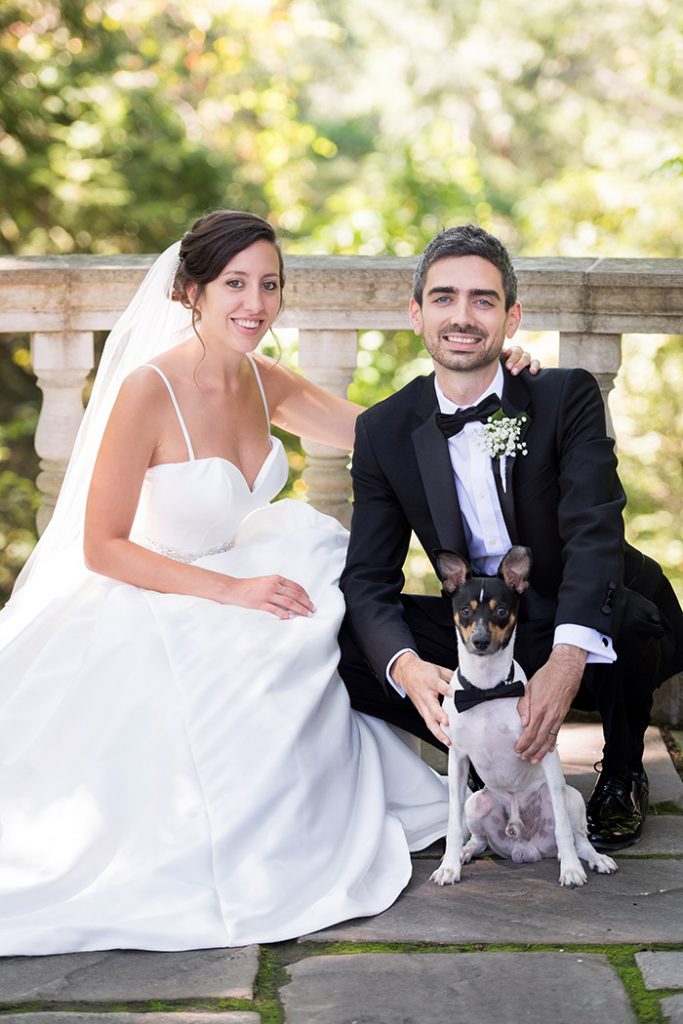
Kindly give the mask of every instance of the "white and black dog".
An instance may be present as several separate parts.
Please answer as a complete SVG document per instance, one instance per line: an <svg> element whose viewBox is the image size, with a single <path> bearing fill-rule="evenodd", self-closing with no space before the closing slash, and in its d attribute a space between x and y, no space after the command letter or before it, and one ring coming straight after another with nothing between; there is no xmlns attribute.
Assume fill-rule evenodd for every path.
<svg viewBox="0 0 683 1024"><path fill-rule="evenodd" d="M437 567L445 592L452 600L459 664L452 681L453 697L445 698L443 706L449 717L448 734L451 740L448 765L450 801L445 857L430 878L440 886L460 881L461 865L488 849L515 862L531 862L556 855L560 863L560 885L582 886L587 878L579 857L598 873L613 873L618 867L611 858L596 851L586 837L586 808L580 792L566 785L557 749L547 753L537 765L521 758L514 748L523 728L515 697L523 695L526 676L512 657L520 596L527 589L531 563L531 550L516 545L504 556L496 577L475 576L461 555L443 550L436 553ZM486 786L465 800L470 760ZM465 819L471 835L464 843Z"/></svg>

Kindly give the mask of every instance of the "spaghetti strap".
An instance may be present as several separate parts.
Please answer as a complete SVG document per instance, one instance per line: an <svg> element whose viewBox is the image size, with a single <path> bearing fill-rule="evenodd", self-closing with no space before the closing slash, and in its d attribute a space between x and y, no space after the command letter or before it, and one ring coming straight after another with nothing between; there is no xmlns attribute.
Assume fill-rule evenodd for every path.
<svg viewBox="0 0 683 1024"><path fill-rule="evenodd" d="M141 364L156 371L165 384L173 404L186 444L190 461L195 461L195 457L189 434L176 397L172 387L167 377L161 369L152 363L146 363Z"/></svg>
<svg viewBox="0 0 683 1024"><path fill-rule="evenodd" d="M270 436L270 414L264 389L258 369L255 361L251 355L247 353L247 358L252 368L258 385L262 400L265 413L268 431Z"/></svg>

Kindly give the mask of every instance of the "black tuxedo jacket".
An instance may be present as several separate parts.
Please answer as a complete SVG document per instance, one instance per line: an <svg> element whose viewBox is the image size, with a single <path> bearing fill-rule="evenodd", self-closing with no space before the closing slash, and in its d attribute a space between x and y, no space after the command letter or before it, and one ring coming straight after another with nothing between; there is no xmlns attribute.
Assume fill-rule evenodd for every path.
<svg viewBox="0 0 683 1024"><path fill-rule="evenodd" d="M607 436L603 402L596 380L583 369L546 369L534 377L526 373L513 377L506 371L502 402L505 415L527 414L523 436L528 454L506 459L506 490L496 475L501 506L512 542L531 547L533 555L531 585L522 605L526 618L547 620L552 625L575 622L616 638L626 603L624 580L655 602L662 582L668 587L665 602L676 621L679 663L683 656L683 614L660 568L624 542L622 512L626 499L617 475L613 440ZM448 548L469 557L465 530L458 503L447 440L435 424L438 408L433 375L416 379L389 398L364 412L358 419L353 460L354 506L347 562L341 582L352 627L378 678L383 681L387 664L399 650L417 646L404 618L400 596L404 581L402 570L413 530L430 558L435 549ZM648 602L638 610L640 615L658 614ZM669 663L668 670L677 671L682 665Z"/></svg>

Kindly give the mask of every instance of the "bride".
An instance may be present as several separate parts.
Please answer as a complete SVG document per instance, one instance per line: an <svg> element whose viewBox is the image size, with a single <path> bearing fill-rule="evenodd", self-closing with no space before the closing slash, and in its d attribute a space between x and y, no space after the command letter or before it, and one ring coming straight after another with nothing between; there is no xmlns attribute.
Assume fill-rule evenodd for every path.
<svg viewBox="0 0 683 1024"><path fill-rule="evenodd" d="M346 533L336 521L297 501L270 503L287 481L287 459L270 423L325 444L350 449L358 409L254 351L282 308L283 262L271 225L255 215L222 210L204 217L158 260L109 338L54 517L29 562L0 621L0 955L45 954L115 948L181 950L283 940L389 907L411 877L411 853L445 834L448 801L442 782L382 721L353 712L337 670L337 635L345 607L337 583L345 557Z"/></svg>

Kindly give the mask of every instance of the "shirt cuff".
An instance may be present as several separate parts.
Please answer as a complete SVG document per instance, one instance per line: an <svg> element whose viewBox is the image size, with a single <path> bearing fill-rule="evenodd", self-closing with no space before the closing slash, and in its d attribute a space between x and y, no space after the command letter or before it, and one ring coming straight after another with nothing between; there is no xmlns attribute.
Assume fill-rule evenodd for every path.
<svg viewBox="0 0 683 1024"><path fill-rule="evenodd" d="M587 664L611 664L617 660L617 656L614 650L611 637L591 628L574 624L564 623L555 628L553 647L559 644L567 644L581 648L587 652Z"/></svg>
<svg viewBox="0 0 683 1024"><path fill-rule="evenodd" d="M391 669L398 658L404 653L411 653L418 657L417 652L409 648L405 648L398 651L391 659L386 668L386 678L388 682L402 699L406 697L406 693L395 681L391 675Z"/></svg>

